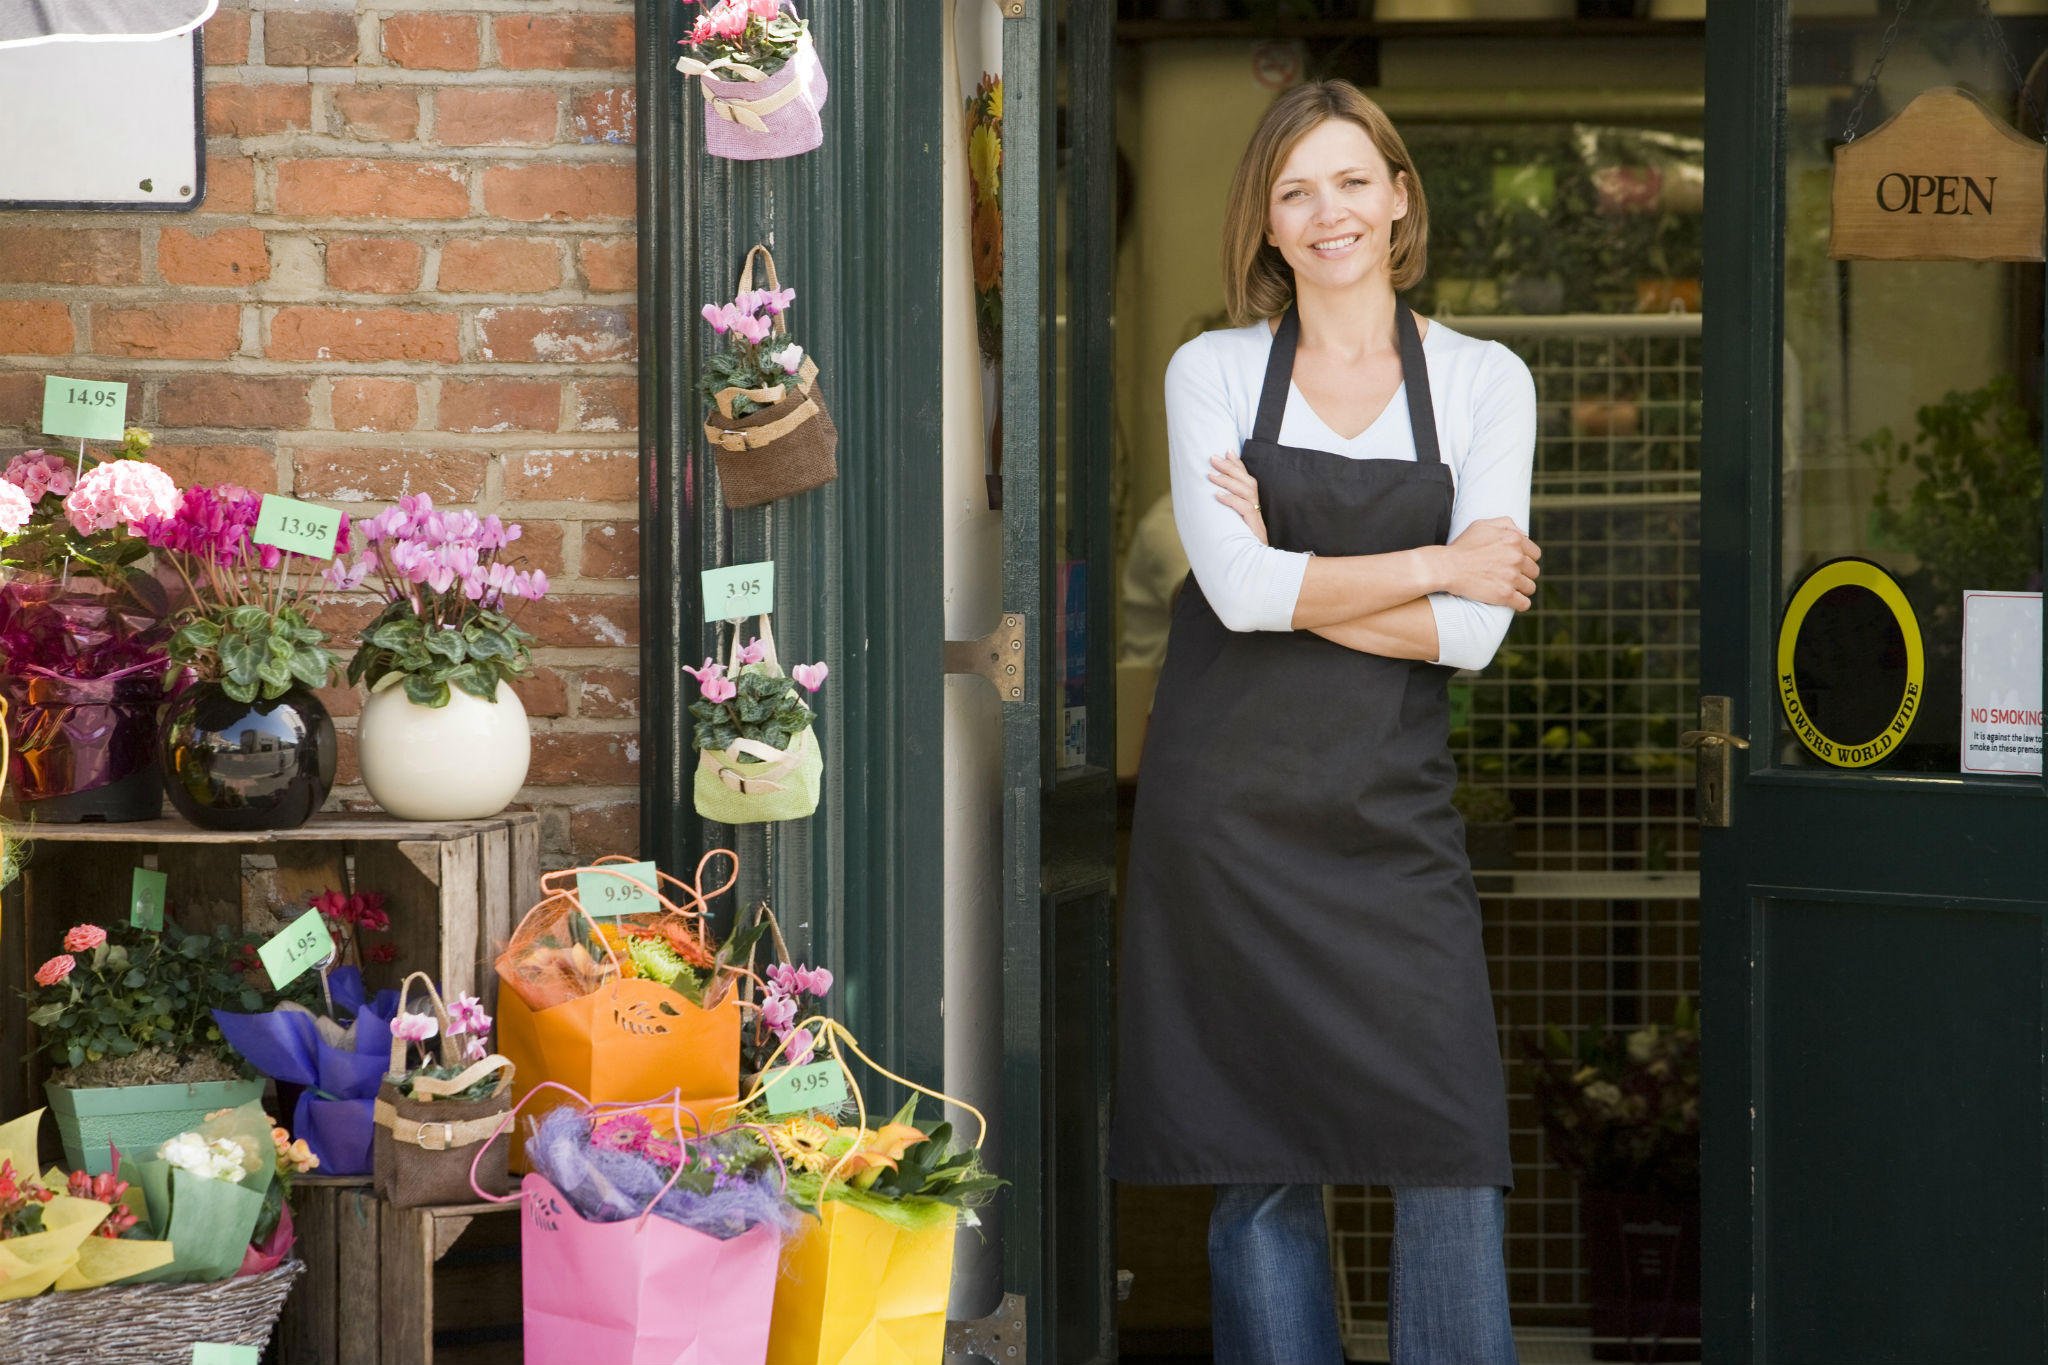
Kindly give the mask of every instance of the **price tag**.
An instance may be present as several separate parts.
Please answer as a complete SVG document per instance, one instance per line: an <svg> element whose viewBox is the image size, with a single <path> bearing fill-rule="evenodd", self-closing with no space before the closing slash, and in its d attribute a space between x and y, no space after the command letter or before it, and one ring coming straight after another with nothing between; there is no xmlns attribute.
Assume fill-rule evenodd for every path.
<svg viewBox="0 0 2048 1365"><path fill-rule="evenodd" d="M166 895L167 873L143 868L135 868L132 881L130 919L132 926L155 932L162 932Z"/></svg>
<svg viewBox="0 0 2048 1365"><path fill-rule="evenodd" d="M759 614L773 612L775 578L773 561L764 561L702 571L703 596L705 620L732 621Z"/></svg>
<svg viewBox="0 0 2048 1365"><path fill-rule="evenodd" d="M764 1094L764 1104L770 1116L838 1107L848 1101L849 1095L844 1071L838 1062L829 1060L801 1066L781 1068L771 1073Z"/></svg>
<svg viewBox="0 0 2048 1365"><path fill-rule="evenodd" d="M118 382L93 381L54 376L46 376L41 428L45 434L118 441L124 434L127 384Z"/></svg>
<svg viewBox="0 0 2048 1365"><path fill-rule="evenodd" d="M234 1344L194 1343L192 1350L191 1365L260 1365L260 1350L254 1346Z"/></svg>
<svg viewBox="0 0 2048 1365"><path fill-rule="evenodd" d="M281 989L309 968L334 955L334 944L318 909L310 909L258 948L258 954L275 988Z"/></svg>
<svg viewBox="0 0 2048 1365"><path fill-rule="evenodd" d="M605 864L606 870L583 870L577 875L577 896L586 914L592 917L613 917L635 913L654 913L662 908L653 892L642 887L658 889L659 881L655 862Z"/></svg>
<svg viewBox="0 0 2048 1365"><path fill-rule="evenodd" d="M253 538L254 542L321 559L333 559L338 538L340 513L324 507L274 495L263 495Z"/></svg>

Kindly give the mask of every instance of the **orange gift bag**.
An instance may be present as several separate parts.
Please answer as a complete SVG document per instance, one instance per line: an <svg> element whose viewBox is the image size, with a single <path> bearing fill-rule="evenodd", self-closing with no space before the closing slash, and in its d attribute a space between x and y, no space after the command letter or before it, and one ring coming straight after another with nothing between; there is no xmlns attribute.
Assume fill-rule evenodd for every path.
<svg viewBox="0 0 2048 1365"><path fill-rule="evenodd" d="M495 963L501 986L498 1018L499 1050L514 1063L514 1103L546 1082L555 1082L600 1104L644 1101L680 1090L683 1108L701 1129L713 1128L738 1099L741 1004L733 980L745 968L718 956L706 925L707 900L728 891L737 879L738 856L720 848L704 855L694 884L659 872L660 888L620 870L621 857L550 873L541 880L546 897L528 913ZM577 893L578 876L594 872L646 890L660 910L605 919L587 912ZM733 862L727 881L708 891L701 886L706 864L720 855ZM511 1164L524 1171L523 1138L515 1135ZM537 1120L551 1104L543 1103L526 1110ZM677 889L678 900L662 894L667 885ZM648 1111L659 1124L669 1111Z"/></svg>

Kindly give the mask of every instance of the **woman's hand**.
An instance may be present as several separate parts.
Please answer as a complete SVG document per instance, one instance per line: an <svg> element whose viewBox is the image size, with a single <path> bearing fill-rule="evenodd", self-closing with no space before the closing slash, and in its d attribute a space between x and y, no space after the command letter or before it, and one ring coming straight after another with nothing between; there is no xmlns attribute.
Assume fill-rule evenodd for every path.
<svg viewBox="0 0 2048 1365"><path fill-rule="evenodd" d="M1488 605L1506 605L1518 612L1529 610L1539 573L1540 547L1520 531L1511 518L1497 517L1475 522L1441 551L1443 591Z"/></svg>
<svg viewBox="0 0 2048 1365"><path fill-rule="evenodd" d="M1245 465L1235 453L1212 457L1210 481L1221 489L1216 498L1239 514L1260 544L1271 545L1261 513L1258 486Z"/></svg>

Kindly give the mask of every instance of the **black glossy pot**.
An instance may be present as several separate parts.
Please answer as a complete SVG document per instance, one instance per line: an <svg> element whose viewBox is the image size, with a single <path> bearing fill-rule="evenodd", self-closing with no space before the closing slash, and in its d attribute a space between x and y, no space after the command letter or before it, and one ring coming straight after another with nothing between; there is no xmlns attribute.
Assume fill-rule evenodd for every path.
<svg viewBox="0 0 2048 1365"><path fill-rule="evenodd" d="M279 698L245 704L229 698L215 683L198 683L167 705L160 734L164 787L173 805L186 819L203 828L236 831L294 828L306 822L323 804L333 784L337 760L336 734L331 718L313 693L297 686Z"/></svg>

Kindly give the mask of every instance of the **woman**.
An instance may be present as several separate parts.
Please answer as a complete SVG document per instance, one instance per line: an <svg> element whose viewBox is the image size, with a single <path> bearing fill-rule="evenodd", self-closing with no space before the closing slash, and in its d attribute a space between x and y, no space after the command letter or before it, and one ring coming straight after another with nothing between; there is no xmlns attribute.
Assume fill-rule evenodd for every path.
<svg viewBox="0 0 2048 1365"><path fill-rule="evenodd" d="M1265 115L1240 164L1225 215L1225 288L1236 329L1204 333L1175 354L1166 381L1173 502L1193 574L1179 596L1141 768L1123 932L1118 1093L1110 1172L1125 1182L1215 1184L1209 1244L1218 1365L1334 1365L1341 1362L1320 1185L1387 1184L1397 1200L1389 1325L1397 1365L1497 1365L1514 1361L1501 1248L1504 1188L1511 1183L1504 1089L1476 897L1452 796L1446 681L1455 667L1483 667L1534 590L1540 550L1525 535L1534 444L1535 394L1527 368L1505 348L1417 320L1397 296L1424 273L1428 212L1414 164L1384 112L1347 82L1294 88Z"/></svg>

